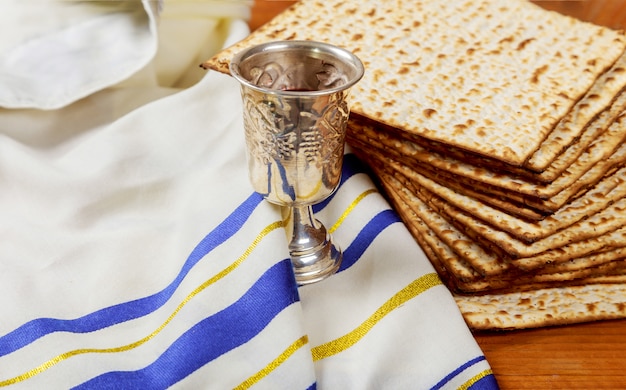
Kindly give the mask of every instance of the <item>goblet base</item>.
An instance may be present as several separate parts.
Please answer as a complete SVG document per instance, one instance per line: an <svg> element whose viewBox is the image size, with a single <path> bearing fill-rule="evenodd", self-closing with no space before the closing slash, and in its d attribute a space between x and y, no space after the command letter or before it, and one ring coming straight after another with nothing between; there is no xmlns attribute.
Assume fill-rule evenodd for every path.
<svg viewBox="0 0 626 390"><path fill-rule="evenodd" d="M303 285L315 283L324 279L332 275L339 269L342 258L342 252L332 242L330 235L324 244L317 248L312 248L308 253L296 252L291 252L290 254L296 280L298 285Z"/></svg>
<svg viewBox="0 0 626 390"><path fill-rule="evenodd" d="M313 217L311 206L301 207L283 207L283 217L289 245L289 250L296 281L300 285L311 284L322 280L333 274L339 269L342 258L342 252L333 242L331 236L327 231L323 224Z"/></svg>

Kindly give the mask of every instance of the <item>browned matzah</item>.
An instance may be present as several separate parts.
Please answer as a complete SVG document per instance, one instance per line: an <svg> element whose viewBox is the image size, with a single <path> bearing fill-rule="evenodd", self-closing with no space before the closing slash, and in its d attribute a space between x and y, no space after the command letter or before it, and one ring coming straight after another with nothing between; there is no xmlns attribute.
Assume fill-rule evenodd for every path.
<svg viewBox="0 0 626 390"><path fill-rule="evenodd" d="M541 143L578 100L582 98L598 78L614 64L626 47L624 34L545 10L524 0L430 1L361 1L308 0L298 3L236 45L208 60L203 66L225 72L233 55L244 48L260 43L284 39L295 39L327 41L355 52L366 65L366 74L353 90L353 112L428 139L520 166L540 147ZM580 123L570 133L580 133L584 124ZM564 145L551 144L550 148L563 149L568 143Z"/></svg>
<svg viewBox="0 0 626 390"><path fill-rule="evenodd" d="M475 330L510 329L528 328L576 323L586 321L614 319L626 317L626 276L617 278L607 278L604 284L600 279L598 283L579 286L548 288L522 292L514 292L505 294L466 296L456 295L455 299L468 325Z"/></svg>

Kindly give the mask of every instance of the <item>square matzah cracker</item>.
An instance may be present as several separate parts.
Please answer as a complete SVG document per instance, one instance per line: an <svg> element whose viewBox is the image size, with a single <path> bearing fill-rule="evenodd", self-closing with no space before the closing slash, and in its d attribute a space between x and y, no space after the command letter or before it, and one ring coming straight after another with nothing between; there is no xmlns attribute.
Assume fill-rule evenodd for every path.
<svg viewBox="0 0 626 390"><path fill-rule="evenodd" d="M547 288L531 291L471 296L455 296L456 301L469 327L475 330L504 329L514 329L569 324L587 321L626 318L626 277L622 276L598 278L597 283L578 286Z"/></svg>
<svg viewBox="0 0 626 390"><path fill-rule="evenodd" d="M624 34L545 10L524 0L372 1L307 0L298 3L252 34L248 38L207 61L203 66L225 72L233 55L246 47L269 41L292 39L325 41L351 50L361 58L366 68L365 76L353 89L353 112L426 138L516 165L523 165L560 120L593 84L595 80L615 62L626 47Z"/></svg>

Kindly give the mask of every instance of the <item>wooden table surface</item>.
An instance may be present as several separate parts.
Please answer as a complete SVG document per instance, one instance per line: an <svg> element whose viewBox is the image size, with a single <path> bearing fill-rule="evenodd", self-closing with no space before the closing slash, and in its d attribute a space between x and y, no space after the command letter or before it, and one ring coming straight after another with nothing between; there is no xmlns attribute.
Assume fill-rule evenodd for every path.
<svg viewBox="0 0 626 390"><path fill-rule="evenodd" d="M502 332L483 332L474 334L488 360L502 389L626 389L626 320L588 323L558 327ZM534 1L544 8L557 11L580 19L615 28L626 28L626 0L570 0L548 1ZM296 1L290 0L256 0L250 22L251 29L256 29Z"/></svg>

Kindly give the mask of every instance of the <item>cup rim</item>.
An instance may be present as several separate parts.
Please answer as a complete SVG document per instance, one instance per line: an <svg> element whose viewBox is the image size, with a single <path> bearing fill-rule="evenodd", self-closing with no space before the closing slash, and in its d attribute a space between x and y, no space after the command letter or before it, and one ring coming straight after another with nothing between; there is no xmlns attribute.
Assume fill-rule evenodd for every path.
<svg viewBox="0 0 626 390"><path fill-rule="evenodd" d="M365 70L362 61L354 54L348 50L325 42L306 40L284 40L280 41L273 41L260 44L249 47L240 51L233 56L229 64L229 68L230 74L242 84L254 90L268 94L287 96L319 96L328 95L351 88L354 85L362 78ZM277 51L282 51L288 48L297 49L303 49L318 53L328 53L348 61L356 72L354 77L350 78L347 83L340 86L326 89L307 91L281 90L259 86L251 82L241 75L239 68L239 64L247 58L259 53Z"/></svg>

